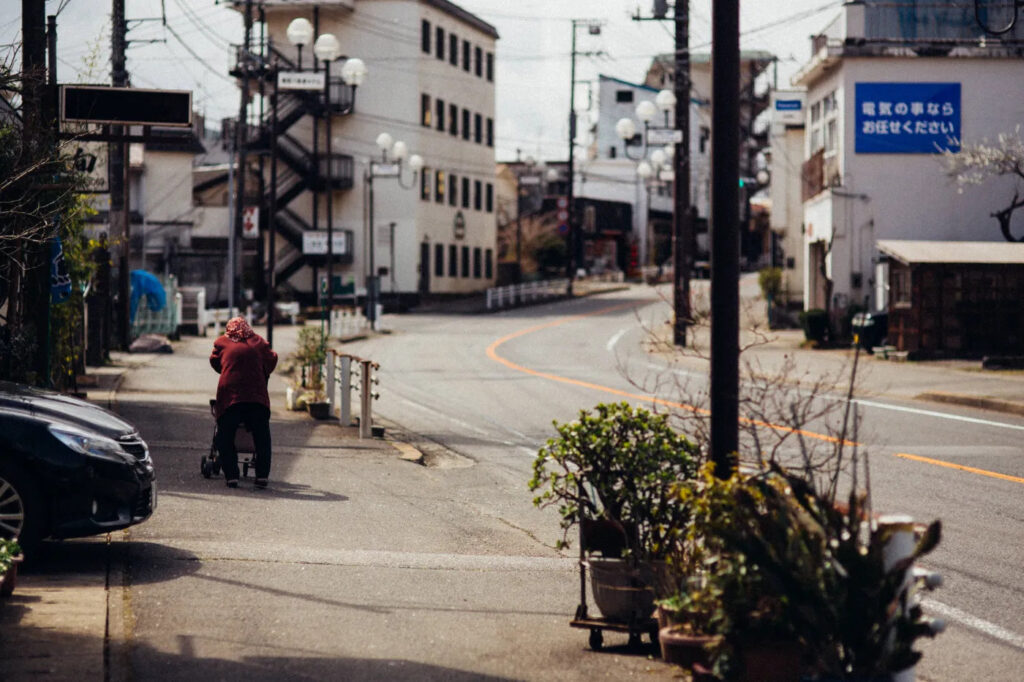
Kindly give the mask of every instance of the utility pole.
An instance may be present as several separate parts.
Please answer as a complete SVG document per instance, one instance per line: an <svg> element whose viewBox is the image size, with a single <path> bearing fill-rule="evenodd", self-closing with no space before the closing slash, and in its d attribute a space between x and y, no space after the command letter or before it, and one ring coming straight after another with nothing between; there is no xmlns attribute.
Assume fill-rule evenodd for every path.
<svg viewBox="0 0 1024 682"><path fill-rule="evenodd" d="M44 0L22 0L22 28L23 44L22 67L23 156L26 167L51 155L50 138L47 130L46 67L47 44ZM21 319L27 326L34 327L35 337L42 340L36 347L31 365L38 377L37 383L47 384L49 380L47 373L48 360L49 278L48 260L49 244L48 240L41 244L25 243L26 270L22 280L23 292L11 291L16 295L20 293L22 298ZM44 216L33 216L28 220L44 220Z"/></svg>
<svg viewBox="0 0 1024 682"><path fill-rule="evenodd" d="M725 479L735 470L738 448L739 391L739 168L739 108L738 104L740 59L739 46L739 0L717 0L712 7L712 118L711 165L712 171L710 228L711 234L711 274L710 449L716 475Z"/></svg>
<svg viewBox="0 0 1024 682"><path fill-rule="evenodd" d="M673 82L676 101L674 123L674 129L679 131L681 136L675 147L673 158L674 191L673 230L673 306L674 312L673 341L676 346L685 346L688 327L692 315L690 304L690 275L693 266L695 249L694 230L695 213L691 204L690 111L689 9L688 0L676 0L674 8L674 39ZM668 0L655 0L651 19L633 16L634 21L667 21Z"/></svg>
<svg viewBox="0 0 1024 682"><path fill-rule="evenodd" d="M128 175L128 144L123 142L111 142L108 148L110 201L108 214L112 241L119 242L118 277L119 304L117 313L119 345L124 351L130 345L130 266L129 262L130 248L130 201ZM125 0L112 0L111 62L112 66L111 79L113 87L124 87L128 85L128 74L126 70L126 39ZM127 130L122 126L112 126L111 132L114 137L122 136Z"/></svg>
<svg viewBox="0 0 1024 682"><path fill-rule="evenodd" d="M229 267L228 308L231 315L237 301L237 266L239 259L236 250L237 231L243 220L245 197L246 153L248 145L247 114L248 109L251 37L253 21L253 7L252 0L246 0L244 22L244 43L239 65L242 73L242 85L240 95L239 113L234 133L234 143L237 167L235 177L236 193L233 213L229 222Z"/></svg>
<svg viewBox="0 0 1024 682"><path fill-rule="evenodd" d="M600 35L602 22L598 20L588 19L572 19L571 63L569 125L568 178L567 201L567 242L566 263L567 295L573 295L573 282L578 264L578 255L582 253L582 239L574 206L574 178L575 174L574 159L577 122L575 111L576 56L595 56L601 52L578 52L576 48L576 34L578 26L586 26L590 35Z"/></svg>

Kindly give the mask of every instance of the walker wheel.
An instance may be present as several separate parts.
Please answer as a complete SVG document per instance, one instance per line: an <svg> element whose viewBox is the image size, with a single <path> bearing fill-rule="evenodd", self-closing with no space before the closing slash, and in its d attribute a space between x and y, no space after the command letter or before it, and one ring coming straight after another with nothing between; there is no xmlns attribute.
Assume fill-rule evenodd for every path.
<svg viewBox="0 0 1024 682"><path fill-rule="evenodd" d="M248 462L244 462L243 465L243 478L248 476L248 474L250 466Z"/></svg>
<svg viewBox="0 0 1024 682"><path fill-rule="evenodd" d="M207 458L204 454L201 458L201 463L200 470L203 477L207 478L211 478L212 473L210 464L207 459Z"/></svg>
<svg viewBox="0 0 1024 682"><path fill-rule="evenodd" d="M219 475L221 471L221 467L219 461L220 460L214 460L211 464L211 470L214 475Z"/></svg>
<svg viewBox="0 0 1024 682"><path fill-rule="evenodd" d="M589 640L589 645L592 650L599 651L603 648L603 634L601 630L593 627L590 631Z"/></svg>

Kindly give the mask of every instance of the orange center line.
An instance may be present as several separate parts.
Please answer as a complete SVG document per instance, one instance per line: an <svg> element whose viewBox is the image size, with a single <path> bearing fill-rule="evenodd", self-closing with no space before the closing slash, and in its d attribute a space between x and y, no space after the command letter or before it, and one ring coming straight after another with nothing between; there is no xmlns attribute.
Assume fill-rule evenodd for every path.
<svg viewBox="0 0 1024 682"><path fill-rule="evenodd" d="M638 394L593 383L536 370L517 364L498 354L497 349L506 342L532 333L589 317L600 315L632 307L638 307L637 303L625 303L582 314L562 318L513 332L494 341L486 349L487 357L513 370L551 381L572 385L636 400L692 412L696 414L709 415L710 410L689 404L662 399L654 396ZM836 444L839 440L833 436L741 417L740 421L746 424L770 428L777 431L793 433L806 437ZM860 446L855 442L847 440L843 444L851 446Z"/></svg>
<svg viewBox="0 0 1024 682"><path fill-rule="evenodd" d="M901 458L914 461L962 471L978 475L1024 484L1024 478L1012 476L977 468L906 453L896 453L895 456Z"/></svg>

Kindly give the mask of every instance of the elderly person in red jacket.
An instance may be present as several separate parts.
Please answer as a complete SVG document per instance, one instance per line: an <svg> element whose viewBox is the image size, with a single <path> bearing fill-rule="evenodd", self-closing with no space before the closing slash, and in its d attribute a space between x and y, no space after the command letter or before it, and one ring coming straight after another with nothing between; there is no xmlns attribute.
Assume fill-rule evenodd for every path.
<svg viewBox="0 0 1024 682"><path fill-rule="evenodd" d="M241 423L245 423L252 435L255 448L255 487L266 488L271 465L270 406L267 384L270 375L277 365L278 357L265 340L254 332L243 317L236 317L227 322L225 334L215 340L209 363L220 375L216 398L215 413L217 420L216 444L227 486L237 488L239 476L237 451L235 445L236 430Z"/></svg>

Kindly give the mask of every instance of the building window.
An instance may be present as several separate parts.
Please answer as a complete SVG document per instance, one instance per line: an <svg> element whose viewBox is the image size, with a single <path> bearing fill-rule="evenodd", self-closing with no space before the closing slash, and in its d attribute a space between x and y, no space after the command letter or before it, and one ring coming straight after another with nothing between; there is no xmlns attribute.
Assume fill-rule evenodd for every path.
<svg viewBox="0 0 1024 682"><path fill-rule="evenodd" d="M453 206L457 206L457 196L458 178L455 174L451 174L449 178L449 205Z"/></svg>
<svg viewBox="0 0 1024 682"><path fill-rule="evenodd" d="M486 123L486 144L489 148L494 146L494 122L492 118L487 118Z"/></svg>
<svg viewBox="0 0 1024 682"><path fill-rule="evenodd" d="M494 208L494 204L493 183L486 183L485 202L485 207L487 212L489 213L493 212Z"/></svg>
<svg viewBox="0 0 1024 682"><path fill-rule="evenodd" d="M436 126L438 130L443 132L445 129L445 101L439 98L435 100L436 106Z"/></svg>
<svg viewBox="0 0 1024 682"><path fill-rule="evenodd" d="M458 38L454 33L449 33L449 49L448 58L451 65L458 66L458 47L459 43Z"/></svg>
<svg viewBox="0 0 1024 682"><path fill-rule="evenodd" d="M481 278L482 274L482 252L480 247L475 247L473 250L473 277L477 279Z"/></svg>
<svg viewBox="0 0 1024 682"><path fill-rule="evenodd" d="M615 101L618 103L632 103L634 100L634 92L631 90L617 90L615 94Z"/></svg>
<svg viewBox="0 0 1024 682"><path fill-rule="evenodd" d="M617 147L615 146L611 146L613 147L609 147L608 154L609 159L613 159L617 158Z"/></svg>
<svg viewBox="0 0 1024 682"><path fill-rule="evenodd" d="M464 71L469 72L471 69L471 50L470 43L466 40L462 40L462 62Z"/></svg>
<svg viewBox="0 0 1024 682"><path fill-rule="evenodd" d="M468 209L470 205L470 179L466 177L462 177L462 207Z"/></svg>
<svg viewBox="0 0 1024 682"><path fill-rule="evenodd" d="M429 54L431 51L431 25L429 21L423 19L422 24L422 31L421 35L422 49L423 52Z"/></svg>
<svg viewBox="0 0 1024 682"><path fill-rule="evenodd" d="M486 80L492 82L493 82L494 78L494 54L490 52L486 53Z"/></svg>
<svg viewBox="0 0 1024 682"><path fill-rule="evenodd" d="M434 191L436 203L443 203L446 195L446 179L444 171L439 170L435 172L435 186Z"/></svg>
<svg viewBox="0 0 1024 682"><path fill-rule="evenodd" d="M444 276L444 246L439 243L434 246L434 274L436 277L440 277Z"/></svg>
<svg viewBox="0 0 1024 682"><path fill-rule="evenodd" d="M429 168L423 168L421 171L421 199L425 201L430 201L430 182L431 174Z"/></svg>
<svg viewBox="0 0 1024 682"><path fill-rule="evenodd" d="M445 60L445 30L439 26L436 29L436 57L441 60Z"/></svg>
<svg viewBox="0 0 1024 682"><path fill-rule="evenodd" d="M485 278L489 279L493 278L493 249L486 249L485 254Z"/></svg>
<svg viewBox="0 0 1024 682"><path fill-rule="evenodd" d="M431 97L427 94L421 94L421 125L425 127L431 127Z"/></svg>
<svg viewBox="0 0 1024 682"><path fill-rule="evenodd" d="M482 182L479 180L474 180L474 191L473 206L475 210L482 210Z"/></svg>
<svg viewBox="0 0 1024 682"><path fill-rule="evenodd" d="M468 140L470 139L471 130L470 123L470 112L466 109L462 109L462 135L463 139Z"/></svg>
<svg viewBox="0 0 1024 682"><path fill-rule="evenodd" d="M477 143L481 143L483 138L482 123L482 115L478 113L474 115L474 141Z"/></svg>
<svg viewBox="0 0 1024 682"><path fill-rule="evenodd" d="M462 246L461 253L461 276L467 279L470 275L470 250L468 246Z"/></svg>
<svg viewBox="0 0 1024 682"><path fill-rule="evenodd" d="M449 245L448 250L448 276L453 278L458 276L458 251L456 245Z"/></svg>
<svg viewBox="0 0 1024 682"><path fill-rule="evenodd" d="M454 104L449 104L449 133L453 136L457 136L458 132L458 106Z"/></svg>
<svg viewBox="0 0 1024 682"><path fill-rule="evenodd" d="M483 72L483 50L479 47L475 47L474 49L475 69L474 69L476 77L481 77Z"/></svg>

